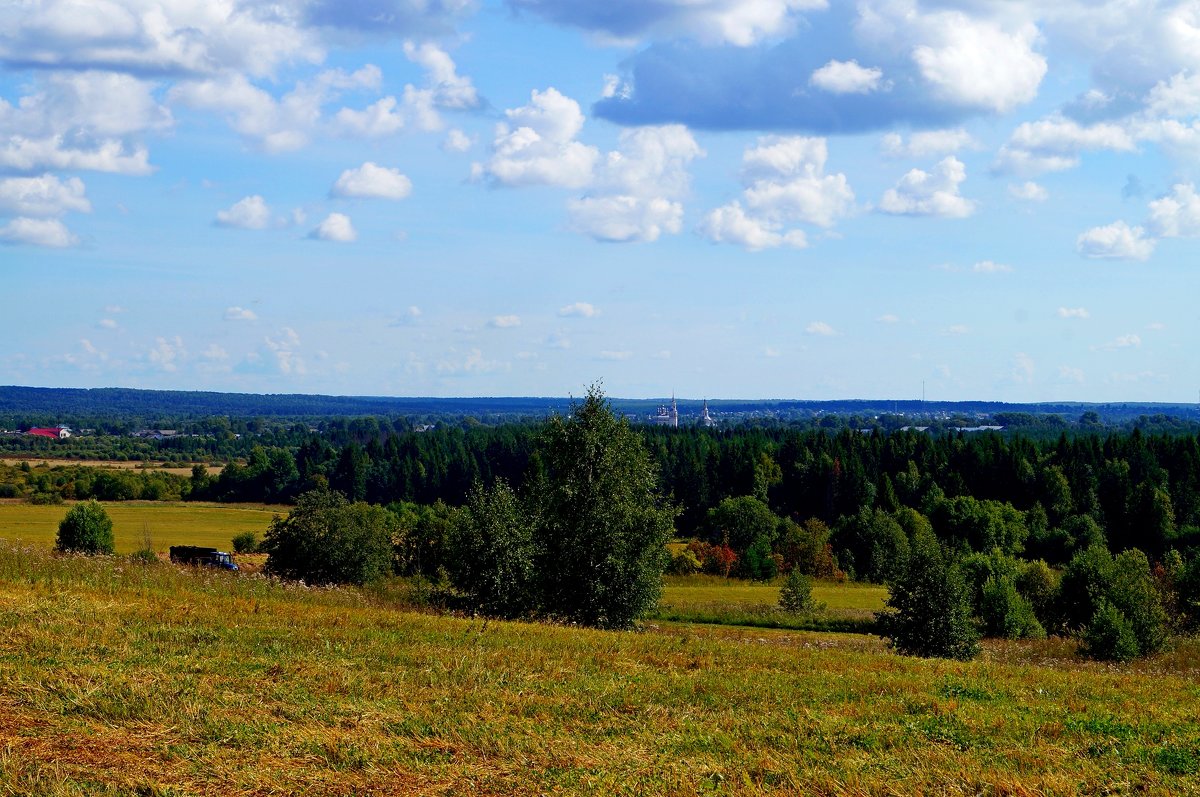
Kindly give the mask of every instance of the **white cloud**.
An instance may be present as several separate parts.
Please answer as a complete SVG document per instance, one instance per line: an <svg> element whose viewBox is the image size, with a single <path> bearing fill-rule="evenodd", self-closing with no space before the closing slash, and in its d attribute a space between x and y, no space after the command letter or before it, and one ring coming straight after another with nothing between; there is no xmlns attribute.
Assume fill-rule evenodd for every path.
<svg viewBox="0 0 1200 797"><path fill-rule="evenodd" d="M1192 237L1200 236L1200 199L1191 183L1181 183L1173 186L1170 194L1149 203L1150 217L1147 226L1154 236L1159 238Z"/></svg>
<svg viewBox="0 0 1200 797"><path fill-rule="evenodd" d="M632 351L622 350L601 350L598 355L599 359L611 361L625 361L631 359L633 355Z"/></svg>
<svg viewBox="0 0 1200 797"><path fill-rule="evenodd" d="M64 248L76 245L78 240L61 221L54 219L39 219L23 217L17 217L0 227L0 243L17 245L22 244L54 248Z"/></svg>
<svg viewBox="0 0 1200 797"><path fill-rule="evenodd" d="M876 318L877 322L889 324L893 324L897 323L901 320L896 314L885 314Z"/></svg>
<svg viewBox="0 0 1200 797"><path fill-rule="evenodd" d="M1011 376L1013 381L1018 384L1032 384L1035 372L1035 364L1032 358L1025 353L1021 352L1014 355Z"/></svg>
<svg viewBox="0 0 1200 797"><path fill-rule="evenodd" d="M744 188L741 198L710 212L700 228L701 233L713 241L739 244L751 251L788 245L799 249L808 245L804 231L787 228L792 224L805 223L828 228L853 211L855 196L844 174L825 174L828 153L825 138L765 136L759 139L757 145L745 151L741 176Z"/></svg>
<svg viewBox="0 0 1200 797"><path fill-rule="evenodd" d="M806 248L808 244L805 232L801 230L781 231L775 223L747 215L739 202L736 201L711 211L699 228L700 233L713 242L739 245L752 252L786 245L798 249Z"/></svg>
<svg viewBox="0 0 1200 797"><path fill-rule="evenodd" d="M551 348L564 349L569 349L571 346L571 342L564 329L559 329L545 338L545 345Z"/></svg>
<svg viewBox="0 0 1200 797"><path fill-rule="evenodd" d="M455 153L464 153L470 150L473 144L472 139L460 129L457 128L449 130L441 146L444 151Z"/></svg>
<svg viewBox="0 0 1200 797"><path fill-rule="evenodd" d="M805 327L806 333L816 336L834 336L838 334L836 330L830 325L823 321L813 321Z"/></svg>
<svg viewBox="0 0 1200 797"><path fill-rule="evenodd" d="M250 141L268 152L275 153L296 150L306 145L313 131L322 123L323 107L338 97L342 91L377 87L382 79L379 68L369 64L351 74L339 69L322 71L310 79L298 82L292 90L277 99L267 91L253 84L243 74L232 74L210 79L183 82L175 85L168 94L170 99L196 109L222 114L233 129Z"/></svg>
<svg viewBox="0 0 1200 797"><path fill-rule="evenodd" d="M264 343L275 359L277 369L281 374L290 375L303 375L307 373L307 366L305 360L298 353L301 343L299 335L293 328L283 327L276 336L264 336Z"/></svg>
<svg viewBox="0 0 1200 797"><path fill-rule="evenodd" d="M261 195L251 195L240 200L226 210L217 211L214 224L224 227L259 230L267 228L271 222L271 210Z"/></svg>
<svg viewBox="0 0 1200 797"><path fill-rule="evenodd" d="M551 185L578 189L589 184L599 155L597 149L574 140L583 127L584 117L577 102L551 87L543 92L533 90L529 105L505 111L508 122L497 124L493 144L493 155L481 170L495 186Z"/></svg>
<svg viewBox="0 0 1200 797"><path fill-rule="evenodd" d="M1008 185L1008 191L1009 195L1016 199L1029 202L1043 202L1049 199L1049 193L1044 187L1032 181L1027 181L1019 185Z"/></svg>
<svg viewBox="0 0 1200 797"><path fill-rule="evenodd" d="M394 321L389 325L395 327L406 326L416 324L423 315L423 311L417 305L411 305L400 312Z"/></svg>
<svg viewBox="0 0 1200 797"><path fill-rule="evenodd" d="M318 240L346 243L353 242L357 239L357 233L353 226L349 217L343 214L334 212L329 214L319 225L310 232L309 237Z"/></svg>
<svg viewBox="0 0 1200 797"><path fill-rule="evenodd" d="M208 361L215 362L225 361L229 359L229 355L227 351L216 343L212 343L201 353L201 357Z"/></svg>
<svg viewBox="0 0 1200 797"><path fill-rule="evenodd" d="M1050 119L1021 123L999 151L994 167L997 171L1022 174L1034 174L1071 169L1079 164L1081 155L1084 151L1103 151L1132 152L1136 147L1136 140L1124 126L1106 122L1084 126L1073 120L1055 116Z"/></svg>
<svg viewBox="0 0 1200 797"><path fill-rule="evenodd" d="M1077 251L1085 257L1099 259L1124 259L1146 261L1154 251L1156 241L1152 238L1148 238L1143 227L1130 227L1125 221L1118 221L1109 225L1092 228L1079 235L1076 244Z"/></svg>
<svg viewBox="0 0 1200 797"><path fill-rule="evenodd" d="M1007 31L991 21L971 17L958 11L929 14L920 21L924 43L915 47L911 55L922 76L943 99L961 105L1003 113L1034 99L1047 67L1046 59L1032 49L1038 38L1038 30L1034 24L1021 24L1015 30Z"/></svg>
<svg viewBox="0 0 1200 797"><path fill-rule="evenodd" d="M975 209L975 202L959 195L960 184L967 178L964 164L952 155L940 161L929 173L919 169L913 169L903 176L895 188L886 191L880 203L880 209L885 213L901 215L921 215L948 218L962 218L972 215Z"/></svg>
<svg viewBox="0 0 1200 797"><path fill-rule="evenodd" d="M971 269L974 273L988 274L1009 273L1013 271L1011 266L994 262L989 260L976 262Z"/></svg>
<svg viewBox="0 0 1200 797"><path fill-rule="evenodd" d="M404 53L409 60L420 65L426 70L427 90L431 92L434 105L439 108L459 110L473 109L480 105L480 100L470 78L458 74L456 65L449 54L431 42L416 44L409 41L404 43Z"/></svg>
<svg viewBox="0 0 1200 797"><path fill-rule="evenodd" d="M499 315L494 317L489 321L489 325L494 328L513 328L521 326L521 318L517 315Z"/></svg>
<svg viewBox="0 0 1200 797"><path fill-rule="evenodd" d="M956 336L967 335L970 331L968 326L960 324L956 324L948 327L943 330L943 335Z"/></svg>
<svg viewBox="0 0 1200 797"><path fill-rule="evenodd" d="M114 319L108 318L101 318L97 325L102 328L107 329L117 329L119 325Z"/></svg>
<svg viewBox="0 0 1200 797"><path fill-rule="evenodd" d="M1109 342L1092 348L1099 351L1110 351L1118 349L1141 347L1142 341L1138 334L1127 334L1119 336L1115 339Z"/></svg>
<svg viewBox="0 0 1200 797"><path fill-rule="evenodd" d="M892 132L882 137L882 151L886 157L898 159L916 159L954 154L965 148L973 148L978 146L977 142L964 128L949 129L914 132L906 142L900 134Z"/></svg>
<svg viewBox="0 0 1200 797"><path fill-rule="evenodd" d="M257 320L257 315L251 310L237 306L230 306L224 312L224 319L234 321L252 321Z"/></svg>
<svg viewBox="0 0 1200 797"><path fill-rule="evenodd" d="M1091 316L1089 312L1085 307L1069 308L1064 306L1058 308L1057 313L1058 317L1064 319L1087 319Z"/></svg>
<svg viewBox="0 0 1200 797"><path fill-rule="evenodd" d="M486 359L480 349L472 348L460 357L456 351L451 351L451 355L456 355L452 358L440 360L436 367L438 373L446 375L462 375L487 373L501 369L508 370L508 364Z"/></svg>
<svg viewBox="0 0 1200 797"><path fill-rule="evenodd" d="M614 242L655 241L662 233L677 234L682 227L683 205L677 200L685 194L689 186L688 163L704 154L686 127L679 124L659 127L646 127L622 131L619 150L608 153L589 194L568 203L573 228L598 240Z"/></svg>
<svg viewBox="0 0 1200 797"><path fill-rule="evenodd" d="M369 160L356 169L348 169L342 172L331 190L331 195L338 197L375 198L398 200L408 197L412 189L411 180L398 170L379 166Z"/></svg>
<svg viewBox="0 0 1200 797"><path fill-rule="evenodd" d="M85 195L85 186L79 178L70 178L64 181L51 174L45 174L39 177L17 177L0 180L0 211L16 215L41 217L58 216L70 211L87 213L91 211L91 205Z"/></svg>
<svg viewBox="0 0 1200 797"><path fill-rule="evenodd" d="M881 85L883 71L877 67L865 68L861 66L854 59L846 62L831 60L822 67L814 71L810 77L809 84L824 91L836 94L866 94L886 87Z"/></svg>
<svg viewBox="0 0 1200 797"><path fill-rule="evenodd" d="M1082 369L1069 366L1063 365L1059 366L1058 373L1060 381L1078 384L1085 384L1085 374Z"/></svg>
<svg viewBox="0 0 1200 797"><path fill-rule="evenodd" d="M187 350L180 336L176 336L173 338L157 337L155 345L148 351L147 356L150 362L156 365L164 371L171 373L176 372L180 363L187 358Z"/></svg>
<svg viewBox="0 0 1200 797"><path fill-rule="evenodd" d="M567 305L559 309L558 315L564 317L579 317L590 318L598 315L599 311L591 304L586 302L577 302Z"/></svg>

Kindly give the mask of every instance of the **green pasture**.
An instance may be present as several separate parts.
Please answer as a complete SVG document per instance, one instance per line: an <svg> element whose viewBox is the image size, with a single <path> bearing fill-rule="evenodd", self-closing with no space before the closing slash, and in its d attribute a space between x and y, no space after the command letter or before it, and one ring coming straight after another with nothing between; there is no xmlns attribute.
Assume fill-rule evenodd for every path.
<svg viewBox="0 0 1200 797"><path fill-rule="evenodd" d="M883 608L888 594L885 586L855 583L815 582L812 593L814 601L821 606L819 610L804 616L789 615L778 608L780 583L757 583L706 575L670 576L665 577L663 595L651 618L664 621L795 629L861 631L869 630L875 613Z"/></svg>
<svg viewBox="0 0 1200 797"><path fill-rule="evenodd" d="M652 623L635 632L606 632L552 624L502 622L415 611L372 590L314 589L240 575L136 564L124 559L51 556L45 546L0 546L0 795L460 795L963 795L1200 794L1200 643L1183 639L1168 653L1119 667L1079 660L1072 642L987 643L979 661L959 662L902 658L874 636Z"/></svg>
<svg viewBox="0 0 1200 797"><path fill-rule="evenodd" d="M230 550L232 537L248 530L262 536L274 514L287 514L288 507L167 502L114 502L103 505L113 521L115 546L118 553L129 553L142 548L147 533L156 551L164 552L172 545L198 545ZM59 524L71 505L33 505L25 503L0 503L0 539L53 546Z"/></svg>

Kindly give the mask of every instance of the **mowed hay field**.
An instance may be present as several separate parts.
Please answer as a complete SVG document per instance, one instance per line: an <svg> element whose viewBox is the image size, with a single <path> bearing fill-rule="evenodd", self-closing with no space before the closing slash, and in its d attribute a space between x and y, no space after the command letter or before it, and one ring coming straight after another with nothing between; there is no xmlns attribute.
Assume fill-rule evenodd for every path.
<svg viewBox="0 0 1200 797"><path fill-rule="evenodd" d="M0 795L534 794L994 794L1197 793L1200 789L1200 646L1189 640L1170 653L1122 668L1078 662L1065 642L987 645L982 659L969 663L918 660L893 655L877 637L674 624L625 633L458 618L403 610L372 591L304 589L256 577L52 554L45 546L0 549Z"/></svg>
<svg viewBox="0 0 1200 797"><path fill-rule="evenodd" d="M239 505L180 502L151 502L110 502L103 505L113 521L115 549L119 553L130 553L143 547L145 533L149 534L154 550L164 552L172 545L197 545L229 550L233 536L246 531L256 532L261 539L274 514L287 515L289 506ZM0 540L4 540L54 545L58 527L73 502L60 505L31 505L22 501L0 502Z"/></svg>
<svg viewBox="0 0 1200 797"><path fill-rule="evenodd" d="M869 627L875 612L883 609L888 593L885 586L850 582L813 582L812 599L823 607L810 616L796 617L778 609L780 587L778 583L764 584L707 575L687 576L667 576L664 581L663 595L651 618L664 621L793 628L833 627L842 630Z"/></svg>

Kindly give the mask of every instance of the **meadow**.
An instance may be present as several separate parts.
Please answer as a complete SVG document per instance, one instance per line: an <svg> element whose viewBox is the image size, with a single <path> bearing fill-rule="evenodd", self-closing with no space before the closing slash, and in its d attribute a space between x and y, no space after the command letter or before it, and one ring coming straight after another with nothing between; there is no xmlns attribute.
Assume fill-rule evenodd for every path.
<svg viewBox="0 0 1200 797"><path fill-rule="evenodd" d="M888 589L880 585L851 582L814 582L812 598L821 608L809 614L797 615L779 609L779 583L760 583L700 574L688 576L665 576L663 596L649 618L664 621L804 630L868 631L872 629L874 613L884 608Z"/></svg>
<svg viewBox="0 0 1200 797"><path fill-rule="evenodd" d="M136 564L123 557L55 556L43 545L0 546L0 795L535 794L962 794L1193 793L1200 789L1200 646L1189 640L1167 653L1123 667L1080 662L1070 641L988 644L981 659L967 663L901 658L874 636L650 622L629 633L447 616L407 608L382 590L308 589L263 578Z"/></svg>
<svg viewBox="0 0 1200 797"><path fill-rule="evenodd" d="M119 553L130 553L143 547L147 534L155 551L164 552L172 545L182 544L215 547L222 550L230 550L232 537L249 530L262 537L274 514L287 514L288 507L258 505L147 501L143 502L113 502L103 504L113 521L115 549ZM69 505L36 505L13 500L0 502L0 540L41 544L53 546L59 524L69 509Z"/></svg>

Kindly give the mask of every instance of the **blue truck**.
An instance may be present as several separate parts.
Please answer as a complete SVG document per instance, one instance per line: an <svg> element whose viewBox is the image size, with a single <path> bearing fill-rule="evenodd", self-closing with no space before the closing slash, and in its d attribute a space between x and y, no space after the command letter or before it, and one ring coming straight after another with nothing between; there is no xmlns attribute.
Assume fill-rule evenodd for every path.
<svg viewBox="0 0 1200 797"><path fill-rule="evenodd" d="M173 563L234 571L240 570L238 565L233 562L230 554L210 547L188 546L170 546L170 558Z"/></svg>

